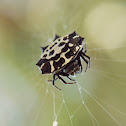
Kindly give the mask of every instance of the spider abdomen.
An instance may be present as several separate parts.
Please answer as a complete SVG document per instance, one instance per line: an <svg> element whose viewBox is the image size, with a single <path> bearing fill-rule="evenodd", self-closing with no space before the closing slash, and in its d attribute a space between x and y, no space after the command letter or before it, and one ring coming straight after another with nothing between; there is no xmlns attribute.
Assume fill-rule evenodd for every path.
<svg viewBox="0 0 126 126"><path fill-rule="evenodd" d="M83 50L84 38L79 36L76 32L74 32L72 33L61 37L57 35L55 35L55 39L54 39L53 43L45 47L41 47L43 52L41 57L37 64L36 64L39 68L41 70L42 74L53 74L53 84L54 86L55 76L56 76L62 81L67 84L60 76L60 75L68 77L71 81L72 79L69 78L69 75L73 75L82 71L82 67L80 57L87 63L87 65L88 67L88 63L90 63L90 57L85 54L86 52L87 51L83 52ZM89 59L89 62L85 58L85 57ZM86 70L87 68L86 66Z"/></svg>

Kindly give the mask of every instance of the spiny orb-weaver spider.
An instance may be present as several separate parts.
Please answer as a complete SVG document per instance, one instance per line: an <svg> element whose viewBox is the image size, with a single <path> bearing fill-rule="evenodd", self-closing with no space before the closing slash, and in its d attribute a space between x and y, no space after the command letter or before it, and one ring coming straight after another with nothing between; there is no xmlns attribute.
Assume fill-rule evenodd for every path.
<svg viewBox="0 0 126 126"><path fill-rule="evenodd" d="M80 36L74 31L73 33L67 35L60 37L62 36L55 35L55 39L54 39L52 44L45 47L41 47L42 51L43 52L41 57L37 64L36 64L39 68L41 70L42 74L53 74L53 80L48 80L51 81L52 81L53 87L54 85L57 89L62 90L56 86L55 83L56 80L59 79L65 84L74 84L76 83L75 80L70 78L69 76L73 76L82 71L81 57L84 61L85 61L87 65L85 71L86 71L88 66L90 66L90 57L86 55L87 50L85 45L85 49L83 52L84 38ZM68 83L60 76L64 76L68 78L70 80L75 82Z"/></svg>

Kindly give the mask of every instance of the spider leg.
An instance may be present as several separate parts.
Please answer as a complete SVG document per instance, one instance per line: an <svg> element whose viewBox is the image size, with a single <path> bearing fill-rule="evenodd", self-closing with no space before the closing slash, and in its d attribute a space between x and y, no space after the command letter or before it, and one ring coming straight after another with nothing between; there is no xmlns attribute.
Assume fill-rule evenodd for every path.
<svg viewBox="0 0 126 126"><path fill-rule="evenodd" d="M48 82L52 82L54 80L47 80ZM58 77L54 79L56 80L55 81L59 78Z"/></svg>
<svg viewBox="0 0 126 126"><path fill-rule="evenodd" d="M54 74L53 77L53 83L52 81L53 86L60 90L62 90L56 86L55 83L55 82L58 78L56 80L55 76L56 78L56 74Z"/></svg>
<svg viewBox="0 0 126 126"><path fill-rule="evenodd" d="M82 59L86 62L87 66L86 65L85 73L87 71L88 63L89 63L88 60L86 60L84 56L83 56L81 52L81 55Z"/></svg>
<svg viewBox="0 0 126 126"><path fill-rule="evenodd" d="M59 74L66 77L70 80L72 81L76 81L75 80L70 78L69 75L69 74L62 72Z"/></svg>
<svg viewBox="0 0 126 126"><path fill-rule="evenodd" d="M85 45L85 49L84 53L88 52L87 51L86 44Z"/></svg>
<svg viewBox="0 0 126 126"><path fill-rule="evenodd" d="M75 84L77 82L72 83L68 83L64 80L63 79L60 75L57 75L60 80L65 84Z"/></svg>
<svg viewBox="0 0 126 126"><path fill-rule="evenodd" d="M77 80L71 79L68 75L67 78L72 81L76 81Z"/></svg>
<svg viewBox="0 0 126 126"><path fill-rule="evenodd" d="M90 66L90 57L88 56L83 52L81 52L81 54L89 59L89 68Z"/></svg>
<svg viewBox="0 0 126 126"><path fill-rule="evenodd" d="M83 68L81 62L79 55L77 58L79 66L80 66L81 70L80 72L82 72Z"/></svg>

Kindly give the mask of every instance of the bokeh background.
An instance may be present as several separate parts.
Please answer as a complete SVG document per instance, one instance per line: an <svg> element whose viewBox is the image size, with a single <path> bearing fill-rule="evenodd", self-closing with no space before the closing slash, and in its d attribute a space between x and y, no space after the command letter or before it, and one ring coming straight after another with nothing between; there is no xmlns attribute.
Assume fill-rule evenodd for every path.
<svg viewBox="0 0 126 126"><path fill-rule="evenodd" d="M126 73L126 0L51 0L1 0L0 3L0 126L58 126L83 126L125 126L126 124ZM60 91L53 87L46 79L51 79L52 75L42 75L36 65L35 66L41 55L40 47L45 46L51 43L56 33L61 36L72 32L75 30L81 36L85 37L85 42L87 46L88 54L91 58L91 66L86 73L84 71L75 78L78 83L75 85L64 85L58 80L55 84L63 90ZM83 61L83 67L87 66Z"/></svg>

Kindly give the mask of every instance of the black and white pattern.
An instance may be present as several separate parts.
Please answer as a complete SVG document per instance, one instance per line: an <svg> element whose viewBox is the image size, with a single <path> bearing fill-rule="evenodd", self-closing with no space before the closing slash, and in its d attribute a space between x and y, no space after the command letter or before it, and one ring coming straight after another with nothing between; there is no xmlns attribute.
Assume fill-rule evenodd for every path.
<svg viewBox="0 0 126 126"><path fill-rule="evenodd" d="M76 34L76 32L73 32L73 33L61 37L57 35L55 35L55 38L52 44L48 46L44 47L41 47L43 53L40 59L36 65L39 67L42 72L42 74L53 74L53 84L56 88L60 89L54 85L55 79L56 81L58 77L63 83L68 84L74 84L75 82L70 83L66 83L61 76L65 76L72 81L76 81L69 78L70 75L74 76L73 75L82 71L82 67L80 57L86 62L87 66L85 72L87 69L89 63L90 65L90 57L85 54L86 52L86 48L84 52L83 51L84 38L83 38Z"/></svg>

